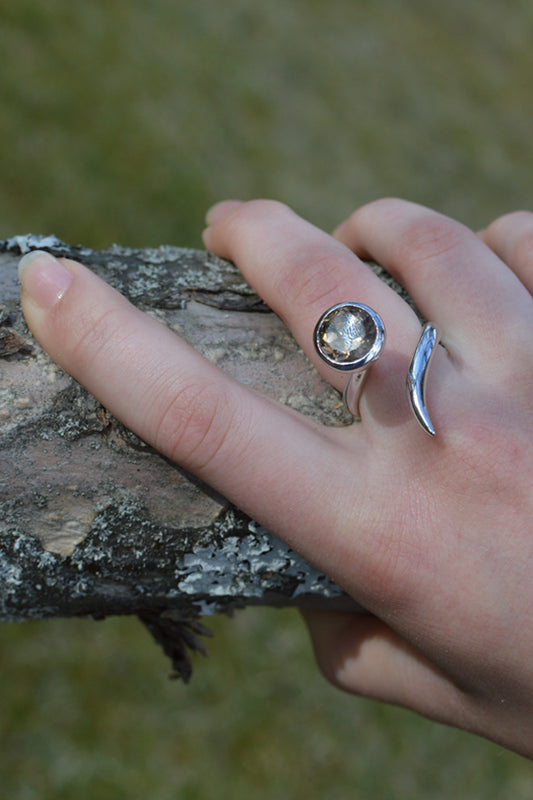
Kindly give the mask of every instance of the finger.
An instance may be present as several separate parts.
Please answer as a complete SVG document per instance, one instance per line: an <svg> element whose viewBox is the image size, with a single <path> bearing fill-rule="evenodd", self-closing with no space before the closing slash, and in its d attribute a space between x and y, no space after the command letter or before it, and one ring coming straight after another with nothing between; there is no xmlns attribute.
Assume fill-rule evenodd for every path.
<svg viewBox="0 0 533 800"><path fill-rule="evenodd" d="M420 326L415 314L393 290L384 283L346 247L299 217L284 205L270 201L255 201L231 208L214 222L204 233L204 242L210 250L235 262L249 282L273 310L285 321L302 348L318 369L336 388L343 389L346 377L324 365L314 351L313 332L316 322L325 310L336 303L353 300L362 302L374 308L383 319L387 332L387 343L384 355L372 369L369 380L365 386L365 398L371 389L372 381L376 386L381 374L386 376L390 394L401 397L403 403L405 376L409 361L420 332ZM398 387L393 385L397 378Z"/></svg>
<svg viewBox="0 0 533 800"><path fill-rule="evenodd" d="M210 208L206 214L206 222L208 226L212 225L221 220L230 213L242 205L242 201L229 199L231 200L225 200L215 204Z"/></svg>
<svg viewBox="0 0 533 800"><path fill-rule="evenodd" d="M299 542L287 533L287 538L312 560L319 552L318 535L332 523L331 518L313 508L312 497L324 492L323 473L316 475L311 465L322 462L327 476L340 461L325 437L316 435L316 425L232 380L158 322L131 306L126 299L81 265L71 261L59 261L46 254L33 254L21 263L23 311L34 334L51 356L100 400L102 404L152 446L197 475L272 530L280 532L297 528ZM297 494L292 491L296 473L299 477Z"/></svg>
<svg viewBox="0 0 533 800"><path fill-rule="evenodd" d="M317 661L326 678L339 688L358 695L409 708L429 718L443 722L466 723L464 697L446 676L385 623L371 615L340 612L306 610L302 612L310 633Z"/></svg>
<svg viewBox="0 0 533 800"><path fill-rule="evenodd" d="M518 211L501 217L492 222L487 229L479 233L480 238L503 260L518 277L531 294L533 294L533 213L525 211Z"/></svg>
<svg viewBox="0 0 533 800"><path fill-rule="evenodd" d="M336 236L362 257L371 257L383 265L407 290L423 314L441 327L447 347L464 358L474 359L480 367L493 362L496 351L507 357L501 344L519 320L526 322L530 315L528 297L509 270L503 269L501 261L475 234L459 223L428 209L402 200L387 199L373 203L358 210L336 231Z"/></svg>

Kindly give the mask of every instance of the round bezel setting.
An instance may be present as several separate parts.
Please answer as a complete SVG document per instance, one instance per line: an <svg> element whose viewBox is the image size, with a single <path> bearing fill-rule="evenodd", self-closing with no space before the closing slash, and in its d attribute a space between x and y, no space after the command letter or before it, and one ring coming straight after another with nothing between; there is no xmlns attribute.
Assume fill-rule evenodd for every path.
<svg viewBox="0 0 533 800"><path fill-rule="evenodd" d="M319 319L314 332L314 342L317 353L327 363L339 371L353 371L365 369L380 356L385 340L385 328L381 317L372 309L364 304L356 302L346 302L337 304L326 311Z"/></svg>

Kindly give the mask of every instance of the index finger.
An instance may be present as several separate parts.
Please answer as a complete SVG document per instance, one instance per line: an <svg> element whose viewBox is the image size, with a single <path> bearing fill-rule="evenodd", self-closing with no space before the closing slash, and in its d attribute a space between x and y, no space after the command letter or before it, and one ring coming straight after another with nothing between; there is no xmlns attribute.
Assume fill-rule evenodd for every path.
<svg viewBox="0 0 533 800"><path fill-rule="evenodd" d="M234 381L159 322L144 314L82 265L71 261L58 261L47 254L33 254L21 262L23 309L30 328L48 353L121 421L159 451L199 477L315 563L326 569L338 568L337 547L338 528L322 502L317 502L327 487L328 476L334 476L343 460L328 432L306 418ZM327 529L330 546L324 553L321 538Z"/></svg>

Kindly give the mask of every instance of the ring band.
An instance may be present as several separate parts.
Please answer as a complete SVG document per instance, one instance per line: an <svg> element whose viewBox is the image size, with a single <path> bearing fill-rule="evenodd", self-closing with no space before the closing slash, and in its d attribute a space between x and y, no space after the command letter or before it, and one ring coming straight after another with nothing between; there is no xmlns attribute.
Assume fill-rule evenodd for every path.
<svg viewBox="0 0 533 800"><path fill-rule="evenodd" d="M326 311L319 319L314 332L314 345L319 356L330 366L340 371L351 372L344 390L344 402L347 409L355 418L359 418L359 402L364 382L369 368L380 357L385 341L385 326L380 316L367 305L355 302L344 302L335 305Z"/></svg>

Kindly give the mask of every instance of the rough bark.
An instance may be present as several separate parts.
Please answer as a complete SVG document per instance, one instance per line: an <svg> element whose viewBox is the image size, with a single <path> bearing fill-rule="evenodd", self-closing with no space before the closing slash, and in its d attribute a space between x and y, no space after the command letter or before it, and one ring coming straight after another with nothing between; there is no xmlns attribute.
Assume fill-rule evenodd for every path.
<svg viewBox="0 0 533 800"><path fill-rule="evenodd" d="M150 448L109 414L92 396L51 361L29 333L20 309L17 264L21 254L37 248L80 260L127 296L133 303L175 331L207 357L237 379L322 422L338 426L348 422L339 397L317 375L279 319L265 307L232 265L204 252L168 247L140 250L115 247L103 252L65 245L54 237L19 236L0 242L0 621L58 616L138 614L171 657L178 672L186 678L190 669L184 646L199 647L197 617L254 604L354 608L352 601L332 582L250 518Z"/></svg>

